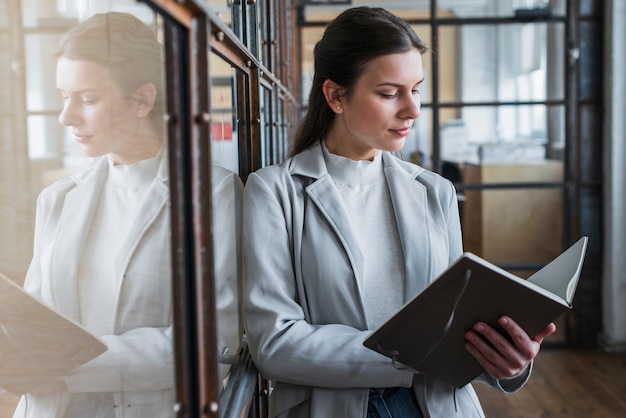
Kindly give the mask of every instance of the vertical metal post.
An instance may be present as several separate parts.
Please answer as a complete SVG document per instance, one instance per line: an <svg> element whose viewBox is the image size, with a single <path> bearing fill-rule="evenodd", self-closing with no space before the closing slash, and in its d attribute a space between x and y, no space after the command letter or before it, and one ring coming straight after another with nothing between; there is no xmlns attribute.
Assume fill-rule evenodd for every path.
<svg viewBox="0 0 626 418"><path fill-rule="evenodd" d="M165 118L169 152L170 184L172 250L173 304L173 339L176 373L176 403L174 407L177 418L198 417L197 405L196 372L195 305L191 298L193 292L190 250L192 243L189 235L191 219L188 215L191 200L188 185L189 180L183 168L187 165L188 151L185 141L189 136L188 124L184 123L188 110L185 94L188 90L188 80L186 76L187 60L187 30L168 20L164 26L167 99L167 113Z"/></svg>
<svg viewBox="0 0 626 418"><path fill-rule="evenodd" d="M192 205L191 214L193 221L193 246L194 276L198 357L199 409L203 417L217 417L219 407L218 398L218 384L216 320L216 301L213 265L212 202L211 169L210 116L210 103L208 71L209 65L209 21L205 14L199 13L191 19L190 60L189 70L190 74L191 123L190 162L189 168L190 173Z"/></svg>

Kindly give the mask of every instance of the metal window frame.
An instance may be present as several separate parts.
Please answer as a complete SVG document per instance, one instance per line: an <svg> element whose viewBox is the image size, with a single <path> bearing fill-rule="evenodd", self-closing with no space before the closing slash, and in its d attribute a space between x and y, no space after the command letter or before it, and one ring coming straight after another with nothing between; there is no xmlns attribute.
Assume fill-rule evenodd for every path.
<svg viewBox="0 0 626 418"><path fill-rule="evenodd" d="M222 22L205 1L179 0L141 0L163 17L166 64L167 110L165 121L168 138L170 169L174 319L174 342L176 377L176 400L175 409L177 418L194 417L267 416L268 383L259 377L249 354L244 337L241 351L232 367L228 385L221 394L218 378L217 330L215 304L211 186L210 105L211 76L209 72L210 53L215 54L230 64L236 71L236 105L239 136L239 175L245 181L249 173L268 163L262 158L267 144L275 142L274 127L265 139L261 125L260 90L267 89L271 95L268 123L288 119L288 115L274 115L275 102L286 104L283 109L293 112L296 107L288 105L297 101L292 91L280 81L286 79L270 72L259 58L257 26L249 23L250 18L257 19L256 1L243 2L236 0L231 3L233 18L232 28ZM270 58L281 53L284 45L273 44L267 48ZM284 10L289 8L287 0L266 0L267 5L280 5ZM273 151L270 163L285 156ZM289 31L288 25L270 30ZM250 41L258 47L248 48ZM277 23L269 21L270 26Z"/></svg>

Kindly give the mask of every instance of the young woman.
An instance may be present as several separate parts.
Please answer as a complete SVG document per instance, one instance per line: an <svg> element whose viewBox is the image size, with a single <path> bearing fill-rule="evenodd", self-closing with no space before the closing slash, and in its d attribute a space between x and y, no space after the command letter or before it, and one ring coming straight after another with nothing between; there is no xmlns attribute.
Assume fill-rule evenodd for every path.
<svg viewBox="0 0 626 418"><path fill-rule="evenodd" d="M424 79L421 56L428 49L405 22L381 8L349 8L330 23L314 50L315 72L306 116L297 134L290 158L278 165L264 168L249 176L244 190L243 229L245 284L244 297L246 333L253 358L263 377L275 381L270 400L270 417L480 417L484 415L471 384L458 389L412 370L397 370L389 359L362 346L364 338L423 288L463 253L456 193L452 184L441 176L393 156L402 148L411 127L420 114L420 87ZM487 370L479 380L507 393L517 390L528 380L531 364L544 337L555 331L553 323L532 339L507 317L499 320L515 344L482 322L467 334L467 348Z"/></svg>
<svg viewBox="0 0 626 418"><path fill-rule="evenodd" d="M174 398L170 248L169 186L162 128L163 104L161 47L151 29L131 15L119 13L97 14L76 27L65 36L57 55L56 82L64 103L59 121L69 128L85 155L94 158L92 166L43 190L38 198L33 257L24 285L26 289L63 314L80 323L106 343L107 351L79 368L74 373L39 387L21 398L14 417L42 418L107 417L172 417Z"/></svg>

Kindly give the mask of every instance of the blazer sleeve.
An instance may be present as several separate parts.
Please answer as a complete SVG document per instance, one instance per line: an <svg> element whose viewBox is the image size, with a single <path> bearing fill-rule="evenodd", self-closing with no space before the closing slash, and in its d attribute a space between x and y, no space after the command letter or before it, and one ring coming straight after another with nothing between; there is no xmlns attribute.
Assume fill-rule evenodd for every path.
<svg viewBox="0 0 626 418"><path fill-rule="evenodd" d="M101 337L107 345L107 351L94 359L80 366L76 372L63 378L68 389L72 393L87 392L115 392L122 391L141 392L168 389L174 388L174 369L172 349L172 326L164 328L151 328L145 327L132 330L118 336L110 335Z"/></svg>

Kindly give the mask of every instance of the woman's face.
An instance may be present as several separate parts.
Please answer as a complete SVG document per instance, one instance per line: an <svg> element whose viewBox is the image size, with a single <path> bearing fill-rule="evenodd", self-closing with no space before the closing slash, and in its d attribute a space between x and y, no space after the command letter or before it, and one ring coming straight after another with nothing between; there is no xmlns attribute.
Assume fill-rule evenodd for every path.
<svg viewBox="0 0 626 418"><path fill-rule="evenodd" d="M408 52L381 56L371 61L355 84L354 88L349 97L343 96L331 104L336 115L326 138L326 145L331 152L356 160L371 159L381 150L390 151L398 151L403 147L412 124L420 116L420 97L418 89L423 80L423 73L421 55L417 49Z"/></svg>
<svg viewBox="0 0 626 418"><path fill-rule="evenodd" d="M70 127L75 139L80 145L85 155L92 157L110 154L114 161L121 162L125 160L125 155L133 146L133 140L137 131L139 120L137 103L122 92L118 85L112 80L107 69L93 62L76 60L61 57L57 63L56 84L63 97L63 109L59 117L60 124Z"/></svg>

